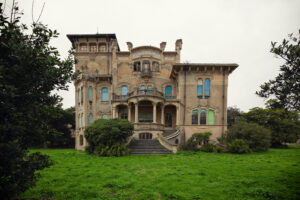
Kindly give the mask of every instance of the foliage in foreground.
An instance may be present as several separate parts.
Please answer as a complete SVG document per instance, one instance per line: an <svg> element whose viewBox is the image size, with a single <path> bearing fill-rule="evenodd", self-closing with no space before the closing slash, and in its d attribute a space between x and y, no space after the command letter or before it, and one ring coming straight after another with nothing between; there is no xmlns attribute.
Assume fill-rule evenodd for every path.
<svg viewBox="0 0 300 200"><path fill-rule="evenodd" d="M213 134L209 132L205 132L203 133L195 133L182 145L181 145L180 149L183 150L197 151L200 150L199 146L206 144L209 142L209 137Z"/></svg>
<svg viewBox="0 0 300 200"><path fill-rule="evenodd" d="M0 199L11 199L33 185L38 175L35 171L48 167L52 164L48 157L38 154L28 155L27 149L33 139L50 131L48 121L52 114L49 110L60 101L60 97L50 92L54 90L58 90L67 89L67 84L73 77L73 73L72 69L74 62L73 57L71 53L64 61L60 59L57 49L48 45L51 39L58 36L58 33L47 28L45 25L38 23L33 24L30 30L24 25L20 23L17 11L19 10L13 6L12 16L17 18L10 19L6 18L0 8L0 100L0 171Z"/></svg>
<svg viewBox="0 0 300 200"><path fill-rule="evenodd" d="M271 143L272 147L279 147L286 143L295 143L300 136L300 126L299 113L296 111L288 111L281 108L271 108L268 104L266 109L260 108L252 108L249 112L244 114L245 119L249 122L254 122L264 127L269 129L271 132Z"/></svg>
<svg viewBox="0 0 300 200"><path fill-rule="evenodd" d="M228 130L223 136L227 144L234 143L235 146L240 146L244 148L243 142L239 141L237 142L233 142L237 139L243 140L253 152L267 151L270 146L271 142L271 134L269 130L255 123L249 123L245 121L241 121L234 124L231 129Z"/></svg>
<svg viewBox="0 0 300 200"><path fill-rule="evenodd" d="M300 195L299 187L300 181L300 145L286 149L271 149L267 152L242 155L238 154L214 154L202 152L181 151L177 154L149 156L138 155L132 156L98 158L73 149L45 149L37 150L48 155L54 160L55 164L50 168L42 171L42 176L35 186L18 197L23 200L36 199L47 199L64 200L68 199L81 200L93 200L98 199L113 200L117 199L122 200L149 200L153 199L158 200L172 199L189 200L234 200L292 200L299 199Z"/></svg>
<svg viewBox="0 0 300 200"><path fill-rule="evenodd" d="M245 140L241 139L234 139L232 142L228 143L227 144L227 148L228 152L232 153L236 153L240 154L249 153L251 152L251 150Z"/></svg>
<svg viewBox="0 0 300 200"><path fill-rule="evenodd" d="M256 92L256 94L262 97L267 98L275 96L276 100L276 104L277 108L284 108L287 110L296 110L300 111L300 50L300 29L297 37L292 34L289 34L289 39L284 39L281 44L278 45L276 41L271 43L272 47L270 51L280 58L286 62L280 67L280 72L278 76L273 80L267 82L260 86L261 90Z"/></svg>
<svg viewBox="0 0 300 200"><path fill-rule="evenodd" d="M95 121L85 129L84 135L89 145L86 148L86 152L90 154L94 154L100 156L121 156L129 154L129 149L125 145L127 140L133 133L133 126L128 120L124 119L108 119L110 120L103 119L99 119Z"/></svg>

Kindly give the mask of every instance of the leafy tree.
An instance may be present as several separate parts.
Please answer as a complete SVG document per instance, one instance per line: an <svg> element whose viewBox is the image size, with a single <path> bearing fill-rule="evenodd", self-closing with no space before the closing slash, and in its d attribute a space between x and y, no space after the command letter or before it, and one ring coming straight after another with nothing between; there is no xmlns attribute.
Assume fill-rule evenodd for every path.
<svg viewBox="0 0 300 200"><path fill-rule="evenodd" d="M52 164L48 157L39 153L29 154L28 147L36 137L39 137L50 130L48 122L53 113L49 112L53 106L57 104L60 100L60 96L50 93L54 90L68 89L66 85L71 79L75 77L72 69L74 62L72 50L66 59L62 60L56 48L49 45L50 40L58 36L58 33L49 29L44 25L40 23L34 23L30 29L25 25L20 23L20 18L17 12L19 8L13 7L13 14L14 18L9 20L0 9L0 114L0 182L0 199L11 199L16 197L20 193L34 185L35 181L40 174L34 172L49 166Z"/></svg>
<svg viewBox="0 0 300 200"><path fill-rule="evenodd" d="M271 139L271 134L269 130L255 123L251 123L244 121L239 121L233 125L231 129L230 129L224 134L225 140L227 144L231 144L234 142L234 144L234 145L239 146L244 146L241 141L235 142L234 141L238 139L244 140L251 150L259 152L260 151L266 151L270 147Z"/></svg>
<svg viewBox="0 0 300 200"><path fill-rule="evenodd" d="M235 107L228 107L227 110L227 120L228 128L231 128L234 123L238 121L238 120L242 118L243 114L243 112L238 108L234 106Z"/></svg>
<svg viewBox="0 0 300 200"><path fill-rule="evenodd" d="M128 154L128 149L124 146L127 140L133 133L133 126L128 120L124 119L108 119L110 120L102 119L98 119L88 126L85 130L84 135L89 145L86 148L87 152L92 154L96 154L100 156L119 156Z"/></svg>
<svg viewBox="0 0 300 200"><path fill-rule="evenodd" d="M296 110L300 111L300 50L300 29L298 38L289 33L288 39L284 39L281 44L278 45L276 41L271 43L272 47L270 51L275 54L276 57L282 58L285 62L280 68L280 72L278 76L273 80L267 82L260 86L261 90L256 92L256 94L262 97L267 98L274 96L277 100L277 107L285 108L287 110Z"/></svg>
<svg viewBox="0 0 300 200"><path fill-rule="evenodd" d="M300 134L300 128L299 113L296 111L287 111L282 108L272 108L274 101L273 101L268 104L266 109L260 108L252 108L249 112L244 114L245 119L250 122L254 122L271 130L272 141L271 141L272 147L280 147L285 143L292 142L296 142L297 138L299 138Z"/></svg>

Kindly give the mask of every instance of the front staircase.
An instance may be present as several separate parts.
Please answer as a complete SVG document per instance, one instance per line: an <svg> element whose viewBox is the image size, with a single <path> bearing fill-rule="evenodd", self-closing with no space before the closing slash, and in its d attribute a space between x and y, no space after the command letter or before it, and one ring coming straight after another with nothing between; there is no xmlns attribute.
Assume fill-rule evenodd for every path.
<svg viewBox="0 0 300 200"><path fill-rule="evenodd" d="M172 152L161 145L158 140L154 139L154 140L149 139L147 140L137 140L131 141L128 147L130 148L131 152L130 154L133 155L146 155L144 154L153 155L172 154Z"/></svg>

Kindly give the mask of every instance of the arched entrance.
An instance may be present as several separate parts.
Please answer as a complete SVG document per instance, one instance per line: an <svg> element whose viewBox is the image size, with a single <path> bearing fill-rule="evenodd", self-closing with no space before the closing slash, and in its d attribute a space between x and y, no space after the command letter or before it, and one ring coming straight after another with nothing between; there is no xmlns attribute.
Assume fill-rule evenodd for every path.
<svg viewBox="0 0 300 200"><path fill-rule="evenodd" d="M165 105L164 112L165 127L171 128L174 129L176 128L176 106L172 105L167 105L166 107Z"/></svg>
<svg viewBox="0 0 300 200"><path fill-rule="evenodd" d="M142 140L151 140L152 138L152 133L140 133L139 135L139 139Z"/></svg>
<svg viewBox="0 0 300 200"><path fill-rule="evenodd" d="M151 101L141 101L140 103L139 101L138 108L138 122L141 123L152 123L153 121L153 105Z"/></svg>

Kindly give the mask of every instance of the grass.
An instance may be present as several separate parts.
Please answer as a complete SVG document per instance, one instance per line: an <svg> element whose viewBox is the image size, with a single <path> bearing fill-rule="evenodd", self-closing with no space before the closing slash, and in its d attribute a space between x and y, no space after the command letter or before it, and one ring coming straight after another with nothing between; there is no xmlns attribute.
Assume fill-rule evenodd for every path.
<svg viewBox="0 0 300 200"><path fill-rule="evenodd" d="M89 199L121 199L128 200L139 199L143 200L153 199L221 200L225 199L236 200L267 200L271 199L286 200L293 200L300 199L300 147L292 147L288 149L272 149L264 153L254 153L246 155L218 154L200 152L194 153L188 152L171 155L153 156L131 156L106 158L93 156L70 149L37 150L50 156L56 163L51 167L41 171L42 176L34 187L20 195L20 199L57 199L76 199L80 200Z"/></svg>

